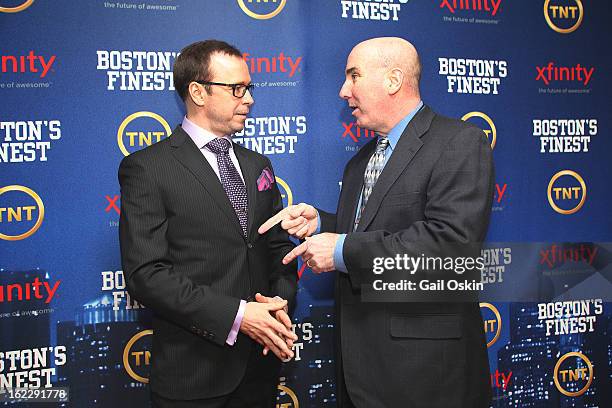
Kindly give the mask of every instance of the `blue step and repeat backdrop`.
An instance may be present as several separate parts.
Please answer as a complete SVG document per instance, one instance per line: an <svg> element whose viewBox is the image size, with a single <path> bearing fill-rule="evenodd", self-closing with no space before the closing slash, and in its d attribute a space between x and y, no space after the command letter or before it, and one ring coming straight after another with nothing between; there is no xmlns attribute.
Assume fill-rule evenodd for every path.
<svg viewBox="0 0 612 408"><path fill-rule="evenodd" d="M423 62L422 99L441 114L473 122L486 132L494 150L496 178L491 227L483 254L487 265L481 279L499 293L481 303L490 360L494 407L612 407L612 327L610 269L612 230L610 211L611 142L609 138L610 8L607 2L583 0L124 0L0 0L0 387L68 387L71 407L148 406L148 368L151 361L149 311L127 294L117 245L120 202L117 168L122 157L167 137L185 114L172 84L172 64L183 46L207 38L224 39L241 49L256 86L252 116L235 141L268 156L273 162L285 204L308 202L335 211L344 164L375 134L356 126L339 94L347 54L357 42L375 36L401 36L415 43ZM278 408L336 406L333 351L333 276L318 276L300 263L298 306L293 318L298 339L295 358L284 365L279 383Z"/></svg>

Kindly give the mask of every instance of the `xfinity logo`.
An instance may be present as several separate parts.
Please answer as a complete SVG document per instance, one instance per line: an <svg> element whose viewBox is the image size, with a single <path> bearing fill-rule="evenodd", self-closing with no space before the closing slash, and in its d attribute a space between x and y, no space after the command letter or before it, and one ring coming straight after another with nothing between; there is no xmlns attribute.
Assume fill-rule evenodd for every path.
<svg viewBox="0 0 612 408"><path fill-rule="evenodd" d="M36 55L35 51L31 50L27 55L0 55L0 71L3 73L13 72L11 73L39 73L41 78L45 78L51 69L56 59L56 55L52 55L49 57L45 57L41 55Z"/></svg>

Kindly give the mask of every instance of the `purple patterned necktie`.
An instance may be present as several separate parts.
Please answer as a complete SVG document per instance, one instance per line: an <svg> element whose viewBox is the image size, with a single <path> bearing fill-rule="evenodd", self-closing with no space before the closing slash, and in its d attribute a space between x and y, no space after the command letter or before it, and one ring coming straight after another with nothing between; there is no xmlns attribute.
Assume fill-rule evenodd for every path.
<svg viewBox="0 0 612 408"><path fill-rule="evenodd" d="M246 188L237 170L233 164L229 155L230 141L224 138L217 137L205 145L211 151L216 154L220 177L222 185L235 211L245 236L247 235L248 215L248 201Z"/></svg>

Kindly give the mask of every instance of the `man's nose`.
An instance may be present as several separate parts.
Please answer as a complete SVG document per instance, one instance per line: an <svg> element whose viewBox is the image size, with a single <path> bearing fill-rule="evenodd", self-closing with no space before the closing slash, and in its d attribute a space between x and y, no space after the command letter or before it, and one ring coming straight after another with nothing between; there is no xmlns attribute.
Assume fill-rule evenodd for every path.
<svg viewBox="0 0 612 408"><path fill-rule="evenodd" d="M339 97L343 99L348 99L351 95L349 88L349 87L345 81L342 86L339 92Z"/></svg>
<svg viewBox="0 0 612 408"><path fill-rule="evenodd" d="M243 103L248 105L252 105L254 103L254 99L251 94L250 90L247 89L247 90L243 98Z"/></svg>

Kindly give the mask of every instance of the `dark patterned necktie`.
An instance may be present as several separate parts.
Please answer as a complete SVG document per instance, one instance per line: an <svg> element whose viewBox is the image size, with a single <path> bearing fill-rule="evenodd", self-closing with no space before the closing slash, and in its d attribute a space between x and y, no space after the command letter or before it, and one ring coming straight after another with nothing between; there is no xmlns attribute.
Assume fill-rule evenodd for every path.
<svg viewBox="0 0 612 408"><path fill-rule="evenodd" d="M229 150L231 143L227 139L218 137L205 145L216 154L220 177L222 185L233 207L243 231L246 237L248 222L248 204L247 191L245 185L242 180L239 173L233 164L229 155Z"/></svg>
<svg viewBox="0 0 612 408"><path fill-rule="evenodd" d="M389 144L387 137L379 137L374 154L371 156L366 168L364 175L364 181L361 198L361 204L359 208L355 219L354 230L356 229L372 191L384 167L385 159L385 151Z"/></svg>

